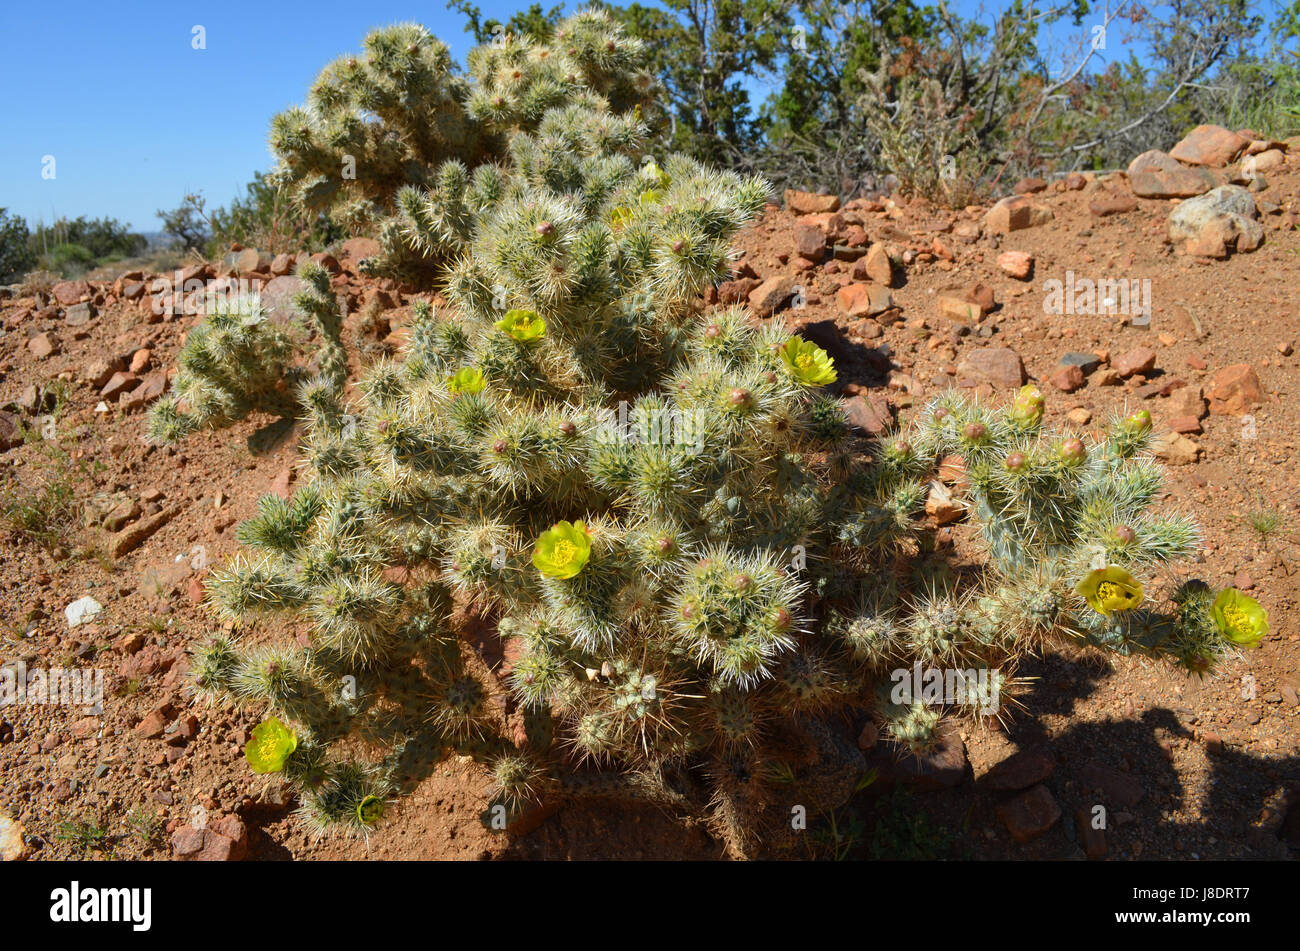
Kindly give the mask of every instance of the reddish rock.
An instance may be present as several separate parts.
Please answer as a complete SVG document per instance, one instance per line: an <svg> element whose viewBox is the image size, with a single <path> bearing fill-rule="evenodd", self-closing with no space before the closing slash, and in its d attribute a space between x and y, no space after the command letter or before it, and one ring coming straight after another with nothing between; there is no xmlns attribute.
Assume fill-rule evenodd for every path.
<svg viewBox="0 0 1300 951"><path fill-rule="evenodd" d="M787 210L798 215L834 212L840 208L840 202L837 195L820 195L810 192L788 189L783 193Z"/></svg>
<svg viewBox="0 0 1300 951"><path fill-rule="evenodd" d="M343 242L341 246L341 253L344 260L349 266L349 270L356 272L362 260L379 255L382 251L382 247L379 241L373 238L365 237L354 237Z"/></svg>
<svg viewBox="0 0 1300 951"><path fill-rule="evenodd" d="M319 252L311 255L310 260L318 264L332 274L338 275L341 270L338 260L331 254L324 252Z"/></svg>
<svg viewBox="0 0 1300 951"><path fill-rule="evenodd" d="M758 317L769 317L785 306L795 292L796 283L793 277L785 276L777 276L768 279L753 290L749 296L750 307Z"/></svg>
<svg viewBox="0 0 1300 951"><path fill-rule="evenodd" d="M795 249L797 254L811 261L819 261L825 255L826 241L826 235L819 227L808 225L799 225L795 232Z"/></svg>
<svg viewBox="0 0 1300 951"><path fill-rule="evenodd" d="M240 861L247 855L247 832L245 826L236 816L225 816L205 828L199 829L187 824L177 828L171 839L173 854L178 858L189 861Z"/></svg>
<svg viewBox="0 0 1300 951"><path fill-rule="evenodd" d="M63 281L54 285L51 290L54 300L64 307L73 305L93 297L93 290L85 280Z"/></svg>
<svg viewBox="0 0 1300 951"><path fill-rule="evenodd" d="M1157 354L1149 348L1136 348L1115 359L1112 363L1112 368L1122 377L1127 378L1139 373L1146 374L1154 369L1157 361Z"/></svg>
<svg viewBox="0 0 1300 951"><path fill-rule="evenodd" d="M883 312L893 305L892 296L887 288L876 284L859 284L853 283L840 288L836 296L839 308L847 315L851 317L873 316Z"/></svg>
<svg viewBox="0 0 1300 951"><path fill-rule="evenodd" d="M122 394L128 392L138 384L139 378L134 374L127 372L115 372L100 391L101 398L110 402L114 401Z"/></svg>
<svg viewBox="0 0 1300 951"><path fill-rule="evenodd" d="M1047 182L1040 178L1027 178L1019 181L1013 188L1013 192L1018 195L1028 194L1032 194L1043 191L1047 188Z"/></svg>
<svg viewBox="0 0 1300 951"><path fill-rule="evenodd" d="M1180 166L1174 169L1166 170L1152 169L1140 172L1129 179L1133 194L1142 198L1165 199L1194 197L1206 193L1218 184L1216 177L1204 168L1188 168Z"/></svg>
<svg viewBox="0 0 1300 951"><path fill-rule="evenodd" d="M1190 385L1176 389L1170 394L1166 409L1167 414L1171 417L1192 417L1198 420L1203 419L1208 413L1208 409L1199 386Z"/></svg>
<svg viewBox="0 0 1300 951"><path fill-rule="evenodd" d="M1264 394L1259 380L1253 368L1248 364L1237 364L1220 369L1213 377L1209 394L1210 412L1219 415L1242 415L1264 402Z"/></svg>
<svg viewBox="0 0 1300 951"><path fill-rule="evenodd" d="M1019 280L1028 280L1032 271L1034 260L1030 254L1022 251L1008 250L999 255L996 262L999 269L1004 273Z"/></svg>
<svg viewBox="0 0 1300 951"><path fill-rule="evenodd" d="M857 395L841 401L850 425L871 436L878 436L892 430L894 422L893 408L884 394L873 392L864 395Z"/></svg>
<svg viewBox="0 0 1300 951"><path fill-rule="evenodd" d="M150 712L136 727L136 732L146 739L157 739L163 736L169 721L169 710L164 707Z"/></svg>
<svg viewBox="0 0 1300 951"><path fill-rule="evenodd" d="M1171 465L1191 465L1196 463L1202 450L1197 444L1182 434L1171 432L1163 435L1154 440L1151 447L1152 451L1156 457Z"/></svg>
<svg viewBox="0 0 1300 951"><path fill-rule="evenodd" d="M151 350L147 348L141 348L132 355L128 371L134 374L139 374L148 368L152 354Z"/></svg>
<svg viewBox="0 0 1300 951"><path fill-rule="evenodd" d="M926 514L932 517L937 525L942 526L960 520L965 514L966 509L959 501L954 498L952 493L941 481L933 481L930 485L925 505Z"/></svg>
<svg viewBox="0 0 1300 951"><path fill-rule="evenodd" d="M726 305L742 303L747 300L751 292L760 285L761 281L755 278L743 277L738 278L720 283L717 288L717 294L718 302Z"/></svg>
<svg viewBox="0 0 1300 951"><path fill-rule="evenodd" d="M159 370L145 376L142 381L121 400L122 405L129 410L138 409L151 404L160 398L166 392L167 380L165 371Z"/></svg>
<svg viewBox="0 0 1300 951"><path fill-rule="evenodd" d="M861 262L862 275L867 279L883 286L892 286L894 276L893 262L883 244L877 243L871 247L866 256ZM855 267L855 279L862 279L857 277L857 268Z"/></svg>
<svg viewBox="0 0 1300 951"><path fill-rule="evenodd" d="M270 265L270 273L274 276L284 276L292 273L294 265L294 256L286 253L281 253L274 256Z"/></svg>
<svg viewBox="0 0 1300 951"><path fill-rule="evenodd" d="M251 272L269 270L272 260L270 255L252 248L248 248L238 253L233 266L242 274L246 275Z"/></svg>
<svg viewBox="0 0 1300 951"><path fill-rule="evenodd" d="M56 335L49 333L41 333L31 338L27 343L28 351L38 359L44 359L59 354L61 350L61 343Z"/></svg>
<svg viewBox="0 0 1300 951"><path fill-rule="evenodd" d="M1048 381L1055 387L1064 392L1073 392L1085 385L1085 376L1081 367L1072 365L1060 366L1049 376Z"/></svg>
<svg viewBox="0 0 1300 951"><path fill-rule="evenodd" d="M1186 415L1172 418L1169 423L1170 429L1176 433L1187 435L1201 434L1203 429L1199 419L1196 416Z"/></svg>
<svg viewBox="0 0 1300 951"><path fill-rule="evenodd" d="M986 215L985 224L989 231L995 233L1007 233L1045 224L1055 216L1050 208L1035 202L1027 196L1012 196L1001 200L992 207Z"/></svg>
<svg viewBox="0 0 1300 951"><path fill-rule="evenodd" d="M1026 376L1023 364L1018 354L1007 348L992 347L972 350L958 366L958 371L977 380L985 381L997 387L1018 387L1024 384Z"/></svg>
<svg viewBox="0 0 1300 951"><path fill-rule="evenodd" d="M1085 788L1095 790L1102 794L1107 805L1113 808L1128 809L1133 807L1144 797L1145 791L1140 781L1135 777L1128 773L1096 763L1087 763L1079 770L1078 779Z"/></svg>
<svg viewBox="0 0 1300 951"><path fill-rule="evenodd" d="M1235 160L1250 144L1249 140L1221 126L1207 124L1196 127L1169 151L1171 157L1189 165L1223 167Z"/></svg>
<svg viewBox="0 0 1300 951"><path fill-rule="evenodd" d="M998 806L996 811L1014 840L1021 843L1028 842L1050 829L1061 817L1061 811L1050 791L1044 785L1038 785Z"/></svg>
<svg viewBox="0 0 1300 951"><path fill-rule="evenodd" d="M968 299L967 295L957 292L939 294L936 299L936 306L939 316L949 321L962 324L969 324L977 322L983 315L983 311L978 304Z"/></svg>
<svg viewBox="0 0 1300 951"><path fill-rule="evenodd" d="M1092 214L1099 217L1105 217L1129 212L1135 210L1137 206L1137 200L1130 195L1122 194L1111 194L1100 196L1089 203L1089 209Z"/></svg>
<svg viewBox="0 0 1300 951"><path fill-rule="evenodd" d="M982 778L981 783L991 790L1006 791L1018 791L1046 781L1053 773L1055 766L1055 759L1051 754L1041 750L1022 750L1013 754L990 769Z"/></svg>

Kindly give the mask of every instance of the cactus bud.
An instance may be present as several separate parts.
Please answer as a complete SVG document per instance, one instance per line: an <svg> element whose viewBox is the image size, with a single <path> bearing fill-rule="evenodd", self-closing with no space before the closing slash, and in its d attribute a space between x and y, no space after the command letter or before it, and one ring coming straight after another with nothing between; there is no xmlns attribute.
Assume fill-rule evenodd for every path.
<svg viewBox="0 0 1300 951"><path fill-rule="evenodd" d="M1020 390L1014 400L1008 414L1013 422L1023 427L1033 426L1040 422L1044 413L1045 399L1040 389L1035 384L1026 384Z"/></svg>
<svg viewBox="0 0 1300 951"><path fill-rule="evenodd" d="M1136 539L1136 534L1133 528L1127 525L1120 525L1115 527L1114 532L1115 538L1122 543L1129 544L1133 543Z"/></svg>
<svg viewBox="0 0 1300 951"><path fill-rule="evenodd" d="M502 454L506 452L508 448L508 442L504 439L498 439L494 441L492 448L495 453Z"/></svg>
<svg viewBox="0 0 1300 951"><path fill-rule="evenodd" d="M749 589L753 583L753 579L749 576L743 573L739 573L733 577L733 585L737 590L742 591Z"/></svg>
<svg viewBox="0 0 1300 951"><path fill-rule="evenodd" d="M683 240L679 239L672 244L672 250L675 254L679 254L685 249L685 243Z"/></svg>
<svg viewBox="0 0 1300 951"><path fill-rule="evenodd" d="M1058 449L1059 459L1069 464L1077 464L1083 462L1087 456L1086 448L1081 440L1077 438L1071 438L1064 441Z"/></svg>
<svg viewBox="0 0 1300 951"><path fill-rule="evenodd" d="M559 425L559 431L564 435L570 437L576 434L577 430L576 424L570 420L564 420Z"/></svg>
<svg viewBox="0 0 1300 951"><path fill-rule="evenodd" d="M750 402L752 395L748 389L738 387L731 390L728 396L728 402L734 407L744 407Z"/></svg>
<svg viewBox="0 0 1300 951"><path fill-rule="evenodd" d="M945 407L940 406L933 411L932 418L936 423L941 422L950 415L949 410Z"/></svg>
<svg viewBox="0 0 1300 951"><path fill-rule="evenodd" d="M782 607L777 610L775 621L777 628L782 631L788 630L794 618L786 608Z"/></svg>
<svg viewBox="0 0 1300 951"><path fill-rule="evenodd" d="M965 426L964 431L965 438L971 442L979 442L985 439L988 434L987 427L980 423L971 423Z"/></svg>
<svg viewBox="0 0 1300 951"><path fill-rule="evenodd" d="M1152 417L1148 410L1143 409L1135 412L1126 418L1125 425L1130 431L1137 433L1144 433L1150 430L1152 425Z"/></svg>
<svg viewBox="0 0 1300 951"><path fill-rule="evenodd" d="M1025 454L1019 451L1008 454L1005 463L1007 469L1013 471L1019 471L1025 468L1027 461Z"/></svg>
<svg viewBox="0 0 1300 951"><path fill-rule="evenodd" d="M764 381L770 384L775 384L777 381L777 375L771 371L766 371L763 376Z"/></svg>
<svg viewBox="0 0 1300 951"><path fill-rule="evenodd" d="M542 236L548 236L554 232L554 225L549 221L544 221L536 226L536 232Z"/></svg>
<svg viewBox="0 0 1300 951"><path fill-rule="evenodd" d="M704 333L705 336L710 339L715 339L719 337L722 332L720 327L716 324L710 324L705 328Z"/></svg>
<svg viewBox="0 0 1300 951"><path fill-rule="evenodd" d="M669 537L662 537L657 540L657 548L660 555L667 555L671 553L675 550L676 546L675 540Z"/></svg>

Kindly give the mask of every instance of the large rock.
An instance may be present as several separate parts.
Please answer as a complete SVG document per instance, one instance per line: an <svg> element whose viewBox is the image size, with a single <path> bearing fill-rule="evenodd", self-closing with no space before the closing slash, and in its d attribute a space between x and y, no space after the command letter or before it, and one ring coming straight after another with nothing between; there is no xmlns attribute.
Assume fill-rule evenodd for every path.
<svg viewBox="0 0 1300 951"><path fill-rule="evenodd" d="M1133 159L1127 169L1127 174L1130 179L1143 172L1152 171L1177 171L1185 167L1162 150L1152 149L1142 153Z"/></svg>
<svg viewBox="0 0 1300 951"><path fill-rule="evenodd" d="M1213 256L1222 256L1211 252L1220 244L1235 246L1238 251L1255 250L1263 241L1263 231L1257 220L1258 210L1253 198L1247 189L1237 185L1222 185L1200 196L1184 200L1171 212L1168 223L1168 234L1172 241L1189 243L1188 250Z"/></svg>
<svg viewBox="0 0 1300 951"><path fill-rule="evenodd" d="M788 210L798 215L825 213L837 211L841 205L837 195L820 195L809 192L791 189L787 189L784 194L786 206Z"/></svg>
<svg viewBox="0 0 1300 951"><path fill-rule="evenodd" d="M1139 155L1130 164L1127 171L1133 193L1139 197L1150 198L1184 198L1200 195L1222 183L1220 177L1203 167L1187 167L1166 153L1153 149Z"/></svg>
<svg viewBox="0 0 1300 951"><path fill-rule="evenodd" d="M53 287L51 292L55 300L61 305L67 307L90 298L93 292L89 284L84 279L57 283Z"/></svg>
<svg viewBox="0 0 1300 951"><path fill-rule="evenodd" d="M356 272L364 259L381 254L382 247L379 241L373 238L363 237L355 237L344 241L341 246L341 255L349 270Z"/></svg>
<svg viewBox="0 0 1300 951"><path fill-rule="evenodd" d="M778 276L767 279L749 294L750 307L758 317L769 317L785 306L795 292L796 284L794 277Z"/></svg>
<svg viewBox="0 0 1300 951"><path fill-rule="evenodd" d="M1018 791L1046 781L1055 769L1055 758L1045 750L1029 749L1019 751L996 764L982 777L981 783L989 789L1001 791Z"/></svg>
<svg viewBox="0 0 1300 951"><path fill-rule="evenodd" d="M1190 165L1221 168L1235 160L1250 144L1249 140L1225 128L1215 125L1199 125L1170 150L1170 157Z"/></svg>
<svg viewBox="0 0 1300 951"><path fill-rule="evenodd" d="M988 230L993 233L1007 233L1045 224L1053 219L1053 212L1047 206L1034 202L1030 197L1021 195L1005 198L995 204L986 215L985 224Z"/></svg>
<svg viewBox="0 0 1300 951"><path fill-rule="evenodd" d="M958 366L958 371L977 380L988 382L998 387L1018 387L1024 384L1026 377L1023 362L1016 352L1007 348L990 347L972 350Z"/></svg>
<svg viewBox="0 0 1300 951"><path fill-rule="evenodd" d="M247 832L243 823L236 816L226 816L207 826L198 828L188 825L179 826L172 835L171 841L174 857L186 861L241 861L247 853Z"/></svg>
<svg viewBox="0 0 1300 951"><path fill-rule="evenodd" d="M1211 413L1219 415L1243 415L1264 402L1264 394L1258 376L1249 364L1238 364L1222 368L1214 375L1209 396Z"/></svg>
<svg viewBox="0 0 1300 951"><path fill-rule="evenodd" d="M861 284L853 283L840 288L837 293L837 302L841 310L850 317L876 316L893 306L892 296L888 288L877 284Z"/></svg>
<svg viewBox="0 0 1300 951"><path fill-rule="evenodd" d="M24 837L24 828L20 823L4 815L0 815L0 861L17 861L23 859L27 853L27 848Z"/></svg>
<svg viewBox="0 0 1300 951"><path fill-rule="evenodd" d="M1015 841L1022 843L1030 841L1050 829L1061 817L1061 811L1050 791L1044 785L1037 785L997 807L997 813Z"/></svg>
<svg viewBox="0 0 1300 951"><path fill-rule="evenodd" d="M292 296L306 286L303 281L295 276L281 276L272 278L261 290L259 295L261 306L265 309L268 319L275 323L286 325L297 316L291 302Z"/></svg>

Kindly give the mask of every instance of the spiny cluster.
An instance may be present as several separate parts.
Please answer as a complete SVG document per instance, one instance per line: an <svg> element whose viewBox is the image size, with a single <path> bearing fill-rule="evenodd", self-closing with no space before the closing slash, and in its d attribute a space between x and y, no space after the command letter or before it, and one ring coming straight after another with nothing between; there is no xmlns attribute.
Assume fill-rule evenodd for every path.
<svg viewBox="0 0 1300 951"><path fill-rule="evenodd" d="M392 210L395 197L402 187L428 187L437 180L436 170L449 160L471 167L501 159L512 133L535 129L551 108L574 107L628 112L649 99L654 87L642 42L627 36L603 11L586 9L559 23L552 44L540 44L526 37L504 34L470 52L467 75L460 72L446 45L418 24L404 23L378 29L367 35L362 52L341 57L325 67L310 89L307 103L274 116L269 143L279 162L272 179L287 187L306 208L333 212L345 225L356 231Z"/></svg>

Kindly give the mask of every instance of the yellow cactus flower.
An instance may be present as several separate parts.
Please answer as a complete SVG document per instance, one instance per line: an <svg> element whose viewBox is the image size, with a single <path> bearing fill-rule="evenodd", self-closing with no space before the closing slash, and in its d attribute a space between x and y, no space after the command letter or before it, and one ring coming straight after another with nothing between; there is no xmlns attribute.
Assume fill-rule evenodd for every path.
<svg viewBox="0 0 1300 951"><path fill-rule="evenodd" d="M1125 570L1117 566L1112 565L1090 572L1076 587L1075 592L1084 597L1093 609L1106 616L1110 616L1113 612L1130 610L1138 606L1144 597L1142 585Z"/></svg>
<svg viewBox="0 0 1300 951"><path fill-rule="evenodd" d="M373 795L367 795L358 805L356 810L358 819L364 826L372 826L381 819L384 813L384 803L382 799Z"/></svg>
<svg viewBox="0 0 1300 951"><path fill-rule="evenodd" d="M448 391L453 394L475 394L481 392L485 386L485 380L482 374L478 369L471 367L466 367L459 370L449 378L447 383Z"/></svg>
<svg viewBox="0 0 1300 951"><path fill-rule="evenodd" d="M782 362L789 373L802 384L813 386L820 386L834 382L837 378L833 360L826 351L816 345L797 336L793 336L786 343L780 352Z"/></svg>
<svg viewBox="0 0 1300 951"><path fill-rule="evenodd" d="M532 556L532 563L541 573L549 577L564 579L572 578L581 572L589 559L591 551L591 538L583 522L560 521L538 538Z"/></svg>
<svg viewBox="0 0 1300 951"><path fill-rule="evenodd" d="M253 728L251 739L245 746L244 755L253 771L261 774L279 772L289 757L297 749L297 735L277 718L273 717Z"/></svg>
<svg viewBox="0 0 1300 951"><path fill-rule="evenodd" d="M494 326L517 341L526 343L537 340L545 334L546 328L546 321L534 311L525 309L511 309Z"/></svg>
<svg viewBox="0 0 1300 951"><path fill-rule="evenodd" d="M1269 629L1267 612L1256 600L1244 594L1234 587L1229 587L1219 593L1211 607L1211 614L1221 634L1232 643L1245 647L1256 647Z"/></svg>

